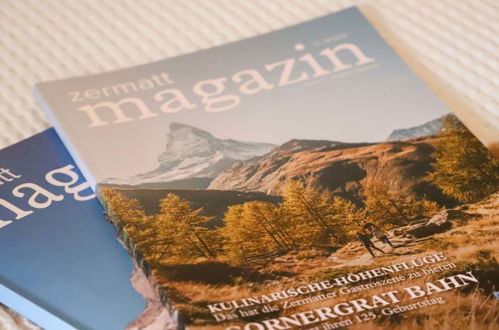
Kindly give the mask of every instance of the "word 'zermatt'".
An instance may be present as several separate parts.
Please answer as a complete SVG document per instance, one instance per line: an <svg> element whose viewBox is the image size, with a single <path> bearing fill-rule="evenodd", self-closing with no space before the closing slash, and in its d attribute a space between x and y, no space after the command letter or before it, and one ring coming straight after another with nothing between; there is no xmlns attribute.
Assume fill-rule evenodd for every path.
<svg viewBox="0 0 499 330"><path fill-rule="evenodd" d="M203 109L208 112L217 112L229 110L240 104L242 95L253 95L263 91L307 81L374 62L376 59L366 56L359 47L351 43L344 43L332 48L326 48L320 51L317 59L309 51L297 59L291 58L264 65L264 69L269 73L267 79L260 71L253 69L248 69L236 72L230 77L231 89L237 89L239 93L226 93L229 78L221 77L199 81L193 85L192 90L193 95L187 95L181 89L169 88L156 92L153 96L154 101L160 102L160 110L165 113L175 113L183 110L196 108L198 104L192 100L196 97L200 99ZM139 97L128 97L117 101L106 101L80 106L78 110L84 112L90 120L89 127L95 127L128 122L138 119L145 119L159 116ZM294 48L301 52L305 47L298 43ZM353 56L354 63L346 63L351 61Z"/></svg>

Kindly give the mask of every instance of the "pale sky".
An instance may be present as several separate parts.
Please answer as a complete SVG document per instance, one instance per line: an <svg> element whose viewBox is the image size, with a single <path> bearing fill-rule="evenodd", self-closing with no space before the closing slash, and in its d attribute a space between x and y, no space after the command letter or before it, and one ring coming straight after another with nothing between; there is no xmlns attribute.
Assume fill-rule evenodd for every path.
<svg viewBox="0 0 499 330"><path fill-rule="evenodd" d="M349 142L372 142L385 140L392 130L418 125L450 112L382 39L356 9L350 9L314 21L262 36L196 53L130 69L54 84L49 87L62 93L76 89L99 88L149 76L155 73L166 72L176 81L172 87L181 90L198 105L194 108L172 114L160 113L160 104L151 97L158 89L138 93L147 103L151 110L159 115L153 118L88 129L88 117L67 100L57 100L57 113L63 113L62 125L92 173L96 182L109 177L125 177L142 173L157 168L157 157L165 148L168 127L171 122L188 124L207 131L220 138L281 144L292 139L324 139ZM241 102L235 109L219 112L207 112L202 109L199 97L192 93L192 86L200 80L231 76L236 72L247 69L257 69L269 81L277 82L278 76L265 70L264 65L289 58L297 58L307 51L320 61L322 66L331 68L331 63L317 53L343 43L354 43L368 56L375 58L375 62L339 73L242 97ZM355 58L347 53L341 58L346 62L355 64ZM297 44L305 45L305 51L294 50ZM233 82L226 93L236 92ZM115 101L120 98L109 98Z"/></svg>

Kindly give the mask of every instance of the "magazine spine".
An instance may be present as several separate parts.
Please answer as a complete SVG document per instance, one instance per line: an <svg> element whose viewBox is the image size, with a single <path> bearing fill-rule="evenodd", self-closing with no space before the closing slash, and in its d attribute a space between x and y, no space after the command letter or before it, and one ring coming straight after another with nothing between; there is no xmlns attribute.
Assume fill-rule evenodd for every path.
<svg viewBox="0 0 499 330"><path fill-rule="evenodd" d="M46 310L23 295L16 292L7 286L0 283L0 302L13 310L29 319L32 322L45 329L72 330L76 330L76 328L52 313Z"/></svg>

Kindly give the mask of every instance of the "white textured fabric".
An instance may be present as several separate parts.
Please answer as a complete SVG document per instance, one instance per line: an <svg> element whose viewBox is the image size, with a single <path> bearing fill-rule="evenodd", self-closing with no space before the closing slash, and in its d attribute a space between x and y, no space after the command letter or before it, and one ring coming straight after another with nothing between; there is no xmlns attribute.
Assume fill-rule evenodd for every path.
<svg viewBox="0 0 499 330"><path fill-rule="evenodd" d="M465 121L473 120L478 123L467 122L474 131L481 130L481 138L490 143L495 131L483 126L484 122L499 128L499 0L245 0L175 0L169 1L149 0L145 1L127 0L0 0L0 149L49 127L49 123L36 105L31 92L32 85L37 82L112 70L195 51L263 33L317 17L357 3L375 26L406 60L457 113ZM479 119L469 113L470 109L478 113Z"/></svg>
<svg viewBox="0 0 499 330"><path fill-rule="evenodd" d="M37 82L93 73L131 66L203 49L263 33L304 21L353 5L357 4L373 24L421 77L446 101L483 141L490 143L498 139L499 114L499 0L244 0L173 0L169 1L149 0L0 0L0 149L49 127L49 123L36 105L32 95L32 85Z"/></svg>

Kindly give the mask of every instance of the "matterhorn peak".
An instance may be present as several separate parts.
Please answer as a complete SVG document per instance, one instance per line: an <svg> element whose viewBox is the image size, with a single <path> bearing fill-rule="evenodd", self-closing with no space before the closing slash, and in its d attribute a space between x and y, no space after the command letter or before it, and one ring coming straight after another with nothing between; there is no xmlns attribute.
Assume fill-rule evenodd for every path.
<svg viewBox="0 0 499 330"><path fill-rule="evenodd" d="M265 154L271 151L276 146L268 143L244 142L231 139L219 139L207 131L183 123L173 122L169 124L169 130L166 136L165 147L158 157L159 167L151 172L140 174L130 178L120 180L121 184L125 180L128 184L137 185L148 183L168 183L196 178L210 179L210 181L227 168L236 162Z"/></svg>
<svg viewBox="0 0 499 330"><path fill-rule="evenodd" d="M212 134L208 132L190 125L185 124L176 122L171 122L169 125L169 134L183 132L189 132L193 134L205 136L210 138L214 138Z"/></svg>

